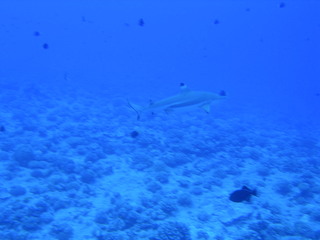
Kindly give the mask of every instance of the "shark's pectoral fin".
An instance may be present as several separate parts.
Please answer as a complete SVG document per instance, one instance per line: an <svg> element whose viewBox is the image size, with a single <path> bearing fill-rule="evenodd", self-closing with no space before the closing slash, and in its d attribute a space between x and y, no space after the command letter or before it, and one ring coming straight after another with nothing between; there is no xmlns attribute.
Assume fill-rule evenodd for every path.
<svg viewBox="0 0 320 240"><path fill-rule="evenodd" d="M205 104L200 107L207 113L210 113L210 104Z"/></svg>

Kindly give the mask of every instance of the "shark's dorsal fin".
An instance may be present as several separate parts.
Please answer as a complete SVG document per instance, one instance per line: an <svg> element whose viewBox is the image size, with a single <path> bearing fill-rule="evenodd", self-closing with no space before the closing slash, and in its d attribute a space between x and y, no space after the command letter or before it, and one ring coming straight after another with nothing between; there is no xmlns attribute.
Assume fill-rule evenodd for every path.
<svg viewBox="0 0 320 240"><path fill-rule="evenodd" d="M190 90L185 83L180 83L180 92L183 93L190 91Z"/></svg>

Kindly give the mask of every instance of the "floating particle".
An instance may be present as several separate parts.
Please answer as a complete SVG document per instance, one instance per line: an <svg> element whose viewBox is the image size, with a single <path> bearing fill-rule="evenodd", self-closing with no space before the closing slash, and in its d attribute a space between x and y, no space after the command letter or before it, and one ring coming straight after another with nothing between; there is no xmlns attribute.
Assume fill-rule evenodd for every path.
<svg viewBox="0 0 320 240"><path fill-rule="evenodd" d="M217 19L215 19L214 22L214 24L219 24L221 22Z"/></svg>
<svg viewBox="0 0 320 240"><path fill-rule="evenodd" d="M48 49L49 47L50 46L46 43L45 42L42 46L44 49Z"/></svg>
<svg viewBox="0 0 320 240"><path fill-rule="evenodd" d="M139 25L139 26L143 27L145 24L144 20L141 18L140 18L138 23Z"/></svg>
<svg viewBox="0 0 320 240"><path fill-rule="evenodd" d="M139 132L137 131L132 131L130 134L131 137L134 138L138 137L139 136Z"/></svg>
<svg viewBox="0 0 320 240"><path fill-rule="evenodd" d="M283 2L282 1L279 5L280 8L284 8L285 7L285 3Z"/></svg>
<svg viewBox="0 0 320 240"><path fill-rule="evenodd" d="M36 36L40 36L40 33L37 31L35 31L33 35Z"/></svg>
<svg viewBox="0 0 320 240"><path fill-rule="evenodd" d="M84 23L89 23L89 24L93 23L91 19L90 21L90 17L89 19L85 16L81 16L81 21Z"/></svg>
<svg viewBox="0 0 320 240"><path fill-rule="evenodd" d="M246 8L246 11L249 12L252 10L250 8Z"/></svg>
<svg viewBox="0 0 320 240"><path fill-rule="evenodd" d="M1 125L0 128L0 132L5 132L5 127Z"/></svg>

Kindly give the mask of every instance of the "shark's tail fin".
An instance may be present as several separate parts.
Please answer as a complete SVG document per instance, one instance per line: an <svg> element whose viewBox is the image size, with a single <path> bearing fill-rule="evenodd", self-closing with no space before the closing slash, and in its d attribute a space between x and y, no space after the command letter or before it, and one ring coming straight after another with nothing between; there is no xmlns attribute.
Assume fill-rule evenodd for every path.
<svg viewBox="0 0 320 240"><path fill-rule="evenodd" d="M131 108L136 112L137 116L137 120L140 120L140 116L143 109L144 108L139 105L131 103L127 98L127 103L130 108Z"/></svg>

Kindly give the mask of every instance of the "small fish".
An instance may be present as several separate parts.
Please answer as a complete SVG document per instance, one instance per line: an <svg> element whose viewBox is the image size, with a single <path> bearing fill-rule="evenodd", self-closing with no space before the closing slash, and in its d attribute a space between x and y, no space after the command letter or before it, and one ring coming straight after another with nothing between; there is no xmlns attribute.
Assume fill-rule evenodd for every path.
<svg viewBox="0 0 320 240"><path fill-rule="evenodd" d="M280 8L283 8L287 5L283 2L281 2L279 5Z"/></svg>
<svg viewBox="0 0 320 240"><path fill-rule="evenodd" d="M130 135L132 138L135 138L139 136L139 132L134 130L134 131L131 132Z"/></svg>
<svg viewBox="0 0 320 240"><path fill-rule="evenodd" d="M50 46L46 43L45 43L42 45L43 49L48 49L49 47Z"/></svg>
<svg viewBox="0 0 320 240"><path fill-rule="evenodd" d="M256 190L252 190L245 186L243 186L242 189L238 190L235 191L230 194L229 199L234 202L241 202L245 201L249 202L251 198L252 195L257 196L257 194Z"/></svg>
<svg viewBox="0 0 320 240"><path fill-rule="evenodd" d="M140 18L138 24L140 24L138 25L142 27L146 24L145 23L143 18Z"/></svg>

